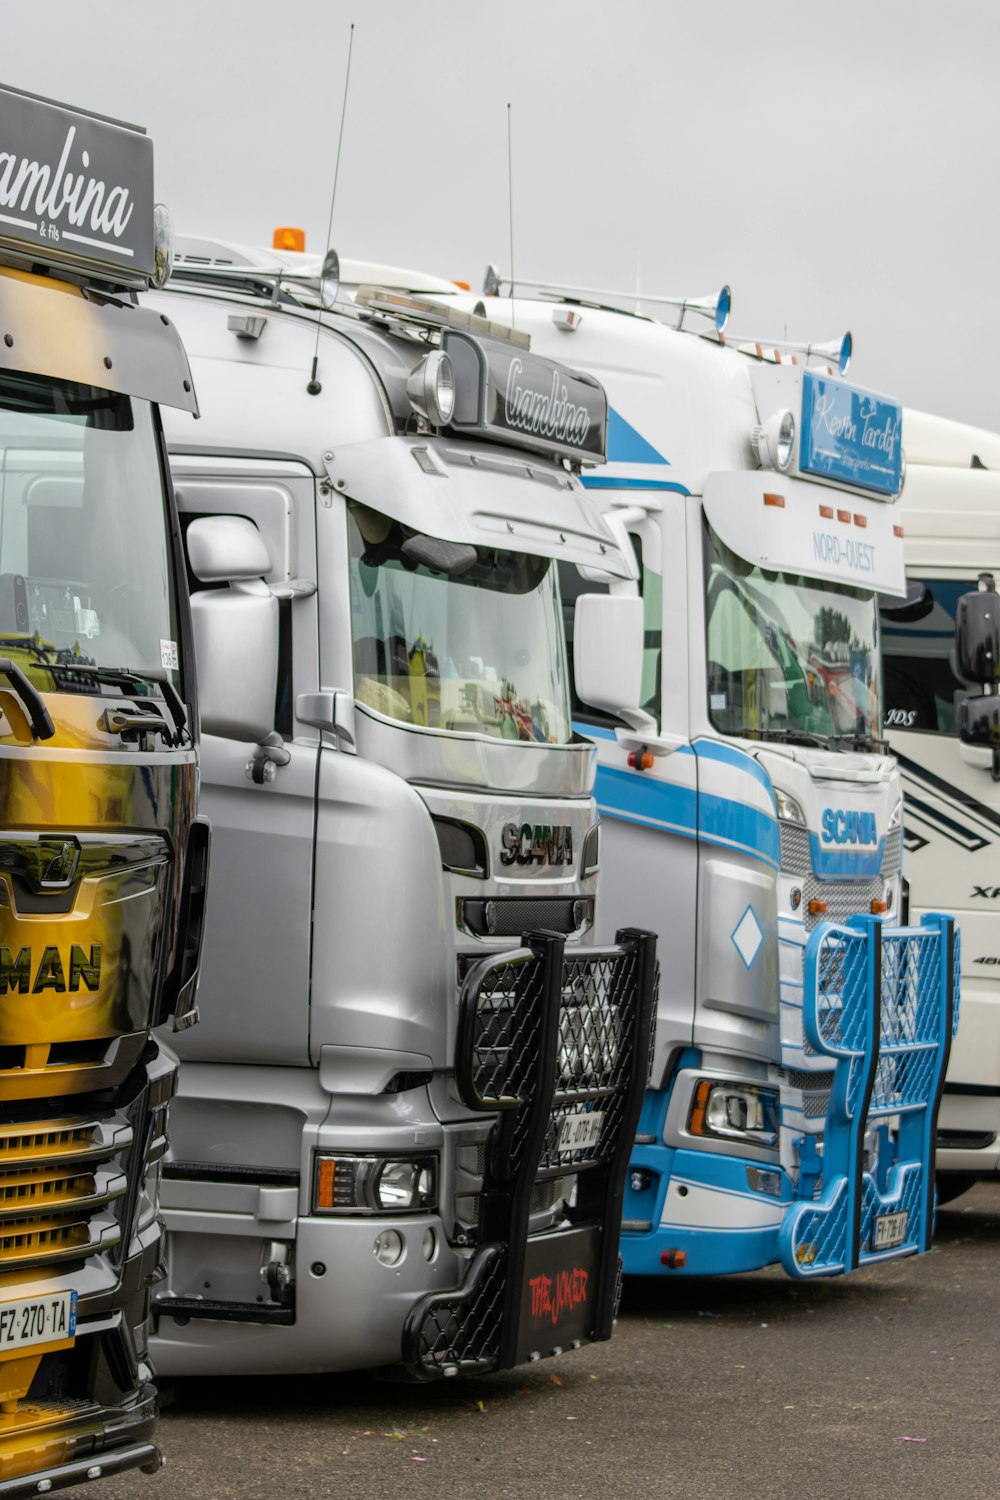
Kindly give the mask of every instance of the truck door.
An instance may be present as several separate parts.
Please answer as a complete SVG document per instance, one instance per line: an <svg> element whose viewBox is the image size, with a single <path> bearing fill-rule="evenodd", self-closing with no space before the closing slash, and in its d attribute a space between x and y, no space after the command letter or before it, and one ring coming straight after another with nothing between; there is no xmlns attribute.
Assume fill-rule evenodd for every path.
<svg viewBox="0 0 1000 1500"><path fill-rule="evenodd" d="M202 807L213 828L211 891L205 931L200 997L201 1024L181 1039L184 1058L279 1064L308 1064L314 836L318 735L294 719L295 694L317 687L316 596L298 596L280 603L280 664L275 716L279 755L269 761L266 749L209 735L202 737ZM251 520L268 545L272 566L264 581L274 584L315 576L314 478L305 466L284 462L173 456L171 460L182 527L204 515L237 515Z"/></svg>

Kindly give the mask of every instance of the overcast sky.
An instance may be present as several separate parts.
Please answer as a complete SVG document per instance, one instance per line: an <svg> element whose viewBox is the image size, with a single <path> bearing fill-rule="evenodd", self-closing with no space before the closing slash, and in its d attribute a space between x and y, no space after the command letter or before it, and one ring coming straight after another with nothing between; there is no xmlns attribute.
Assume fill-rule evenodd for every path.
<svg viewBox="0 0 1000 1500"><path fill-rule="evenodd" d="M351 20L356 23L343 155L332 237L342 256L389 261L479 283L487 260L509 270L506 103L512 104L514 249L518 274L604 287L696 294L732 284L734 332L764 338L827 339L850 327L855 337L854 379L916 406L1000 430L1000 306L995 275L1000 223L1000 4L981 0L503 0L170 0L165 4L96 0L0 0L3 82L145 125L155 140L158 196L170 206L178 229L266 245L276 224L302 225L311 250L324 247Z"/></svg>

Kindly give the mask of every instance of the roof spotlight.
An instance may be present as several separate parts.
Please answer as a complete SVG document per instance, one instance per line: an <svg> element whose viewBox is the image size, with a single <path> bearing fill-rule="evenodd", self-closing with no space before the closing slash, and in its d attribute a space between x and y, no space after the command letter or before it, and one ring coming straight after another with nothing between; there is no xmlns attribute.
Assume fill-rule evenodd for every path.
<svg viewBox="0 0 1000 1500"><path fill-rule="evenodd" d="M751 443L754 454L761 467L785 471L789 468L794 450L795 438L795 417L791 410L786 409L774 413L760 426L756 427L751 436Z"/></svg>
<svg viewBox="0 0 1000 1500"><path fill-rule="evenodd" d="M454 414L455 402L455 385L452 364L447 354L441 350L434 350L425 356L414 368L407 380L407 394L413 409L435 427L446 427Z"/></svg>
<svg viewBox="0 0 1000 1500"><path fill-rule="evenodd" d="M339 288L340 278L340 268L339 257L335 249L329 248L324 257L320 273L320 284L319 291L321 307L325 310L331 308L336 300Z"/></svg>

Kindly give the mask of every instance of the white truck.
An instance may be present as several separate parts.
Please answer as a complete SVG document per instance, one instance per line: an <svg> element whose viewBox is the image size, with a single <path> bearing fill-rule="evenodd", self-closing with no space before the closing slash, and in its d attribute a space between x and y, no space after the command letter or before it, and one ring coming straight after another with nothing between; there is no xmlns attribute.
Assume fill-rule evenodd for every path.
<svg viewBox="0 0 1000 1500"><path fill-rule="evenodd" d="M885 720L893 751L899 759L905 792L905 868L911 914L942 906L955 911L962 933L962 1023L951 1055L940 1112L937 1151L939 1200L948 1201L980 1178L1000 1173L1000 786L992 775L992 756L988 746L962 743L957 737L959 705L970 695L970 685L956 674L955 627L958 599L976 587L980 572L1000 573L1000 434L915 411L905 413L907 467L902 506L908 591L904 599L882 601Z"/></svg>
<svg viewBox="0 0 1000 1500"><path fill-rule="evenodd" d="M577 724L598 743L603 875L602 922L613 926L625 906L660 932L661 970L652 1078L633 1154L622 1244L626 1272L699 1275L750 1270L779 1261L792 1276L835 1274L871 1261L927 1249L932 1228L935 1116L955 1017L952 922L929 913L918 928L899 929L902 785L882 735L877 592L904 593L899 405L842 381L826 359L723 344L728 289L717 300L717 324L701 337L613 307L611 297L553 287L512 300L489 274L481 311L530 335L533 349L597 376L609 394L609 464L583 481L630 536L641 558L645 629L641 692L627 707L590 689ZM593 571L572 585L564 568L564 595L595 588ZM576 633L576 654L598 649ZM845 363L849 337L833 357Z"/></svg>
<svg viewBox="0 0 1000 1500"><path fill-rule="evenodd" d="M168 1376L393 1367L419 1379L500 1368L610 1336L617 1294L621 1200L647 1073L655 939L624 927L603 947L593 945L599 862L594 746L573 732L556 559L635 579L631 548L576 475L603 456L607 407L600 385L529 353L526 339L453 309L434 310L398 287L442 288L378 268L350 272L383 288L336 302L337 259L251 252L205 240L184 243L170 289L148 301L182 330L199 383L202 419L169 421L166 433L191 574L195 639L203 702L203 802L213 826L213 876L197 1030L178 1039L181 1067L161 1199L168 1228L167 1277L155 1300L157 1369ZM544 436L504 416L503 391L515 363L523 390L565 390L564 419ZM598 598L582 608L591 628L640 650L642 608L633 599Z"/></svg>

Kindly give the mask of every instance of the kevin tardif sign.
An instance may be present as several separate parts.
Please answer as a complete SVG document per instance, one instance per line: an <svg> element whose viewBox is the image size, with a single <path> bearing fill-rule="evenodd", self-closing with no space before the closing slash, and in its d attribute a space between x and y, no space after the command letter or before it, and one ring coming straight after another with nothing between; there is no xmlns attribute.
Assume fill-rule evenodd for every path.
<svg viewBox="0 0 1000 1500"><path fill-rule="evenodd" d="M551 454L602 463L606 458L607 400L603 387L596 380L502 340L476 336L450 329L444 332L442 342L454 369L457 407L450 426L457 431L473 431Z"/></svg>
<svg viewBox="0 0 1000 1500"><path fill-rule="evenodd" d="M901 435L902 409L898 404L807 370L803 375L799 471L889 496L897 495L901 487Z"/></svg>
<svg viewBox="0 0 1000 1500"><path fill-rule="evenodd" d="M21 252L37 248L40 258L71 261L126 284L146 280L154 271L153 222L153 147L143 131L0 87L0 240Z"/></svg>

